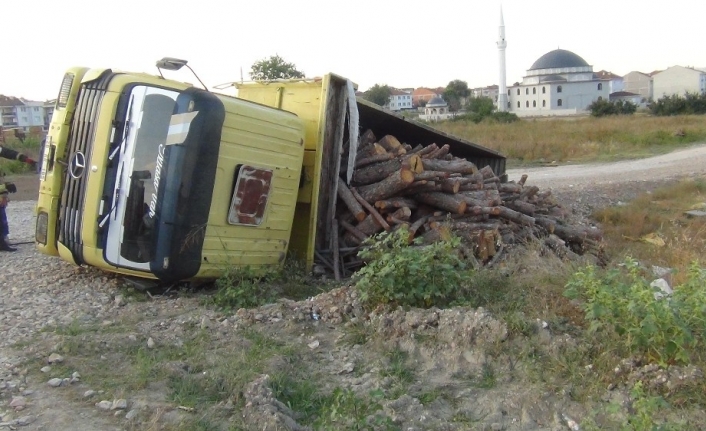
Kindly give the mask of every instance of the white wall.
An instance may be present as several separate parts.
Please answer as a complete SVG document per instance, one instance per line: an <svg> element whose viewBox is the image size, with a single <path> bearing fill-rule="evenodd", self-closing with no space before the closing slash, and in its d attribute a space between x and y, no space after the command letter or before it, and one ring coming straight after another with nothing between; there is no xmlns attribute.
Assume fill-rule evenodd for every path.
<svg viewBox="0 0 706 431"><path fill-rule="evenodd" d="M673 66L653 76L653 93L655 101L665 96L677 95L682 96L686 93L703 93L706 73L696 70L679 66Z"/></svg>

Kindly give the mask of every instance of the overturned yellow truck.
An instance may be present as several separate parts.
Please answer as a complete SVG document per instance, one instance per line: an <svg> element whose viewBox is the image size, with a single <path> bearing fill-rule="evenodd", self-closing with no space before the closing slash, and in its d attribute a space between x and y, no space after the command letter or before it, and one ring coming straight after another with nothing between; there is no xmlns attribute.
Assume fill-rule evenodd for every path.
<svg viewBox="0 0 706 431"><path fill-rule="evenodd" d="M339 169L341 159L353 158L360 131L370 129L379 137L388 134L415 145L448 144L456 156L464 157L481 167L490 165L499 177L505 173L505 158L497 152L414 123L355 96L355 85L349 80L334 74L315 79L237 84L239 97L223 95L155 75L79 67L69 69L64 75L43 152L35 238L38 250L78 265L88 265L134 277L168 283L217 278L227 267L280 265L288 252L304 259L311 269L316 251L330 249L331 220L335 216L337 177L350 181Z"/></svg>

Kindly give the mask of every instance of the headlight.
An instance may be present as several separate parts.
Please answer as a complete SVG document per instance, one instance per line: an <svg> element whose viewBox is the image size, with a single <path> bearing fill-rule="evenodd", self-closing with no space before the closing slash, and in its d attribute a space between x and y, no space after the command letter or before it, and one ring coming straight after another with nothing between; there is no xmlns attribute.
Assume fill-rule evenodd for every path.
<svg viewBox="0 0 706 431"><path fill-rule="evenodd" d="M56 108L65 108L68 102L69 96L74 78L74 74L66 73L62 81L60 89L59 94L56 101Z"/></svg>
<svg viewBox="0 0 706 431"><path fill-rule="evenodd" d="M37 217L36 221L35 240L38 243L45 245L47 244L48 218L48 214L45 212L40 212Z"/></svg>

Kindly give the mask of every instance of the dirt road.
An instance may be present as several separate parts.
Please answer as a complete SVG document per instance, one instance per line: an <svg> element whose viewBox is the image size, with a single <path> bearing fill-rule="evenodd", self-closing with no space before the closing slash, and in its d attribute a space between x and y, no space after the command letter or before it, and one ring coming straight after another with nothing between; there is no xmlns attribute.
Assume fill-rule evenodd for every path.
<svg viewBox="0 0 706 431"><path fill-rule="evenodd" d="M692 147L657 156L644 159L623 161L608 163L515 169L508 170L509 180L519 180L522 174L528 174L528 182L541 188L550 187L557 189L568 187L583 187L591 185L603 186L620 183L659 180L665 180L702 175L706 175L706 143L701 143Z"/></svg>

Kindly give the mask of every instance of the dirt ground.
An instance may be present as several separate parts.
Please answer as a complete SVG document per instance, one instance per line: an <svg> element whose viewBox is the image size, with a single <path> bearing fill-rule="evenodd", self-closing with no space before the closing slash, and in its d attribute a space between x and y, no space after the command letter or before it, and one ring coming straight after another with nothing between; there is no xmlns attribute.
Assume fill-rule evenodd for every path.
<svg viewBox="0 0 706 431"><path fill-rule="evenodd" d="M36 200L38 198L39 182L39 174L23 174L21 175L9 175L6 177L6 181L14 183L17 187L17 192L11 195L10 194L10 199L16 201Z"/></svg>

